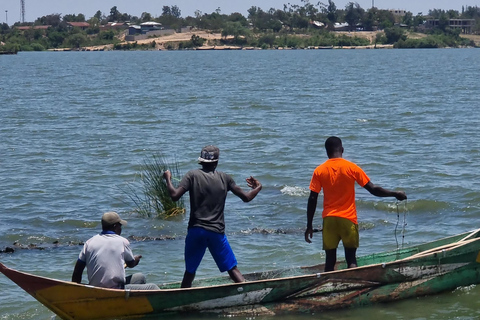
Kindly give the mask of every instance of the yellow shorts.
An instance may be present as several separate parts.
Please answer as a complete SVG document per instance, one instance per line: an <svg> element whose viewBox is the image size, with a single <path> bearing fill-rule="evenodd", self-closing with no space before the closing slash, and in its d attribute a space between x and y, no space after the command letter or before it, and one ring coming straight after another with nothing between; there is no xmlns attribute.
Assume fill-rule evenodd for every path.
<svg viewBox="0 0 480 320"><path fill-rule="evenodd" d="M338 217L327 217L323 219L323 229L322 233L323 237L323 250L327 250L336 249L341 239L345 248L359 248L359 238L358 225L347 219Z"/></svg>

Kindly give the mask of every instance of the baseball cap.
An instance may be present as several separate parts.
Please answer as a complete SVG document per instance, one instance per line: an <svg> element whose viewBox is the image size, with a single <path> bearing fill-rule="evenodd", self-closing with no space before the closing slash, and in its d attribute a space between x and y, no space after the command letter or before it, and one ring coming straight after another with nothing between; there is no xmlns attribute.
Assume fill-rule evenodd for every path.
<svg viewBox="0 0 480 320"><path fill-rule="evenodd" d="M201 154L198 159L199 163L208 163L217 162L219 158L219 148L215 146L211 145L207 146L206 146L201 150Z"/></svg>
<svg viewBox="0 0 480 320"><path fill-rule="evenodd" d="M121 219L119 215L115 212L111 211L112 212L107 212L103 214L101 222L102 222L102 226L110 226L116 223L120 223L122 225L126 225L127 223L127 221Z"/></svg>

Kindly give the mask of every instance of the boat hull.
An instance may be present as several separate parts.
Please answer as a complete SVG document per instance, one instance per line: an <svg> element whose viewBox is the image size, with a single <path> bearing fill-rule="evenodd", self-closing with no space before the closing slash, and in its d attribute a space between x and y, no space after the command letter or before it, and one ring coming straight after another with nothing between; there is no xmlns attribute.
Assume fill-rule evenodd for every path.
<svg viewBox="0 0 480 320"><path fill-rule="evenodd" d="M480 243L479 230L443 239L415 247L367 256L358 258L359 268L345 269L345 262L340 262L337 266L337 271L322 273L323 265L269 271L244 275L248 282L238 284L229 282L228 276L197 280L192 288L182 289L178 283L160 285L161 290L151 290L147 291L108 289L41 277L8 268L0 263L0 271L62 319L106 319L129 318L153 315L157 317L169 317L174 314L198 314L211 313L221 315L232 315L253 316L263 314L271 315L290 313L314 312L379 303L439 293L463 286L480 283Z"/></svg>

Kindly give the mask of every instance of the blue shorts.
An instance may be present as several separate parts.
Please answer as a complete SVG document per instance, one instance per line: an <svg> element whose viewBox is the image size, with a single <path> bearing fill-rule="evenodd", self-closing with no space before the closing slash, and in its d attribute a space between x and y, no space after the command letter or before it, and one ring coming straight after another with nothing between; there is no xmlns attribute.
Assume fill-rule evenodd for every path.
<svg viewBox="0 0 480 320"><path fill-rule="evenodd" d="M218 267L221 273L230 270L237 266L237 261L233 252L228 242L226 235L206 230L200 227L193 227L188 229L188 232L185 243L185 259L186 271L192 274L194 274L199 266L207 248L208 248Z"/></svg>

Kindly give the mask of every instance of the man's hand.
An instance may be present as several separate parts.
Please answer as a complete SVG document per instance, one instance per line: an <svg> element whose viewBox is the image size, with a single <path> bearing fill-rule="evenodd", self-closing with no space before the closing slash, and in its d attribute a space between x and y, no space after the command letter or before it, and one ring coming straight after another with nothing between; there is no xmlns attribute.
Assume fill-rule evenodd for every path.
<svg viewBox="0 0 480 320"><path fill-rule="evenodd" d="M261 183L256 179L252 176L248 177L250 178L246 178L247 186L253 189L254 189L261 186Z"/></svg>
<svg viewBox="0 0 480 320"><path fill-rule="evenodd" d="M408 199L407 198L407 196L405 192L403 191L397 191L395 195L395 198L400 201Z"/></svg>
<svg viewBox="0 0 480 320"><path fill-rule="evenodd" d="M163 175L164 179L168 181L172 180L171 179L171 175L172 176L170 171L168 170L166 170Z"/></svg>
<svg viewBox="0 0 480 320"><path fill-rule="evenodd" d="M139 264L140 260L142 257L142 255L136 255L135 257L134 255L135 265L135 266Z"/></svg>
<svg viewBox="0 0 480 320"><path fill-rule="evenodd" d="M313 228L311 227L307 227L305 231L305 240L307 243L311 243L313 242L309 239L312 239L313 235Z"/></svg>

